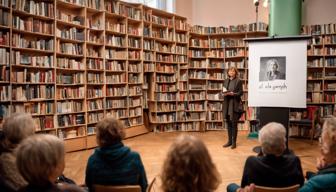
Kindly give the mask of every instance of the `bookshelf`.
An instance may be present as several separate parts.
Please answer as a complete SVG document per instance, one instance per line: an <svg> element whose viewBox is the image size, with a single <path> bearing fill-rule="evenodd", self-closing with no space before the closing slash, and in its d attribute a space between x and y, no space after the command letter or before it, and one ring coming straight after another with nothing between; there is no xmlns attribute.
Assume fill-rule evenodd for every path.
<svg viewBox="0 0 336 192"><path fill-rule="evenodd" d="M205 100L198 105L204 105L206 108L201 108L200 113L205 113L205 125L204 130L223 130L226 126L223 121L222 102L219 97L222 90L224 80L227 78L227 69L232 66L235 66L239 72L238 76L243 82L243 87L244 91L242 99L245 102L246 114L242 116L238 125L238 130L247 130L249 125L247 120L251 120L255 119L255 109L251 108L247 108L247 87L248 83L247 79L248 69L248 46L243 40L244 38L251 37L261 37L267 35L266 28L266 24L260 23L256 24L255 23L247 25L241 25L225 27L213 27L193 26L190 33L189 50L189 96L194 97L193 90L191 85L195 80L197 89L195 92L203 92L202 86L204 86ZM195 100L192 102L197 102L195 97L188 100Z"/></svg>
<svg viewBox="0 0 336 192"><path fill-rule="evenodd" d="M188 121L187 117L188 111L187 113L188 107L188 85L189 87L188 76L189 73L188 68L188 44L189 27L187 23L187 19L176 15L174 17L174 28L175 32L174 36L175 44L175 51L177 59L178 66L178 70L177 89L178 90L177 97L177 113L176 111L177 118L177 122L176 130L182 131L191 130L193 126L193 122Z"/></svg>
<svg viewBox="0 0 336 192"><path fill-rule="evenodd" d="M318 106L321 118L328 115L335 115L335 109L336 81L335 77L336 73L336 24L323 24L319 25L303 26L302 31L303 34L313 35L308 45L307 58L307 104L310 106Z"/></svg>
<svg viewBox="0 0 336 192"><path fill-rule="evenodd" d="M86 0L86 67L86 85L87 125L87 148L91 148L97 145L95 141L96 125L97 122L105 117L106 113L105 108L105 78L104 55L105 47L104 40L105 20L105 16L103 6L103 1Z"/></svg>
<svg viewBox="0 0 336 192"><path fill-rule="evenodd" d="M7 117L10 113L11 95L11 90L10 73L11 69L10 62L11 46L10 37L12 32L11 29L11 22L7 22L11 20L11 5L9 0L2 0L0 3L0 59L0 113L0 123L2 122L3 118Z"/></svg>
<svg viewBox="0 0 336 192"><path fill-rule="evenodd" d="M32 1L28 2L18 1L12 1L11 4L11 32L11 55L10 62L11 96L11 112L24 112L31 113L36 124L36 132L53 134L57 136L57 130L55 126L54 115L56 111L55 94L55 85L54 50L55 41L54 36L55 35L54 10L55 5L53 1ZM26 5L30 2L30 6Z"/></svg>
<svg viewBox="0 0 336 192"><path fill-rule="evenodd" d="M53 134L65 140L66 151L74 151L89 148L96 146L95 135L95 125L101 119L109 115L119 118L126 124L126 138L147 132L143 124L143 64L142 5L126 3L115 0L111 1L103 0L46 0L18 1L0 0L0 70L0 124L3 118L14 112L26 112L31 113L36 124L36 132Z"/></svg>
<svg viewBox="0 0 336 192"><path fill-rule="evenodd" d="M220 91L227 61L238 63L246 58L246 45L222 48L222 40L234 39L234 42L256 32L249 32L248 26L235 26L214 28L198 26L201 32L190 30L186 18L139 4L133 4L115 0L78 0L10 1L2 0L0 4L0 14L4 19L0 20L0 53L1 57L0 96L0 119L12 112L24 111L32 113L37 126L35 131L57 135L65 141L67 151L72 151L95 147L95 126L97 121L107 116L111 116L121 119L127 127L125 135L130 136L148 132L144 125L144 109L148 114L151 125L155 131L198 131L222 128L220 104L215 95ZM247 72L246 63L240 70ZM334 49L328 49L331 54ZM232 59L225 56L232 55ZM328 85L332 85L332 79Z"/></svg>

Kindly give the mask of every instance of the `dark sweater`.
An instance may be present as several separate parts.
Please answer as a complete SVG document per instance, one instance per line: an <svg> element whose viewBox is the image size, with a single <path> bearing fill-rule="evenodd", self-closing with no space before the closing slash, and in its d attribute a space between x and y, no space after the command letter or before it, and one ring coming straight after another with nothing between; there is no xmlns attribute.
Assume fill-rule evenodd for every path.
<svg viewBox="0 0 336 192"><path fill-rule="evenodd" d="M131 151L128 147L124 146L120 141L112 146L97 148L94 153L89 159L86 170L86 176L85 181L90 190L93 191L93 185L97 184L102 185L140 185L143 192L145 192L147 187L147 180L145 171L139 153Z"/></svg>
<svg viewBox="0 0 336 192"><path fill-rule="evenodd" d="M273 187L286 187L291 186L297 184L303 185L304 181L300 159L294 155L284 155L279 157L272 155L268 155L260 157L250 156L246 161L242 178L241 187L244 187L249 184L253 183L260 186Z"/></svg>

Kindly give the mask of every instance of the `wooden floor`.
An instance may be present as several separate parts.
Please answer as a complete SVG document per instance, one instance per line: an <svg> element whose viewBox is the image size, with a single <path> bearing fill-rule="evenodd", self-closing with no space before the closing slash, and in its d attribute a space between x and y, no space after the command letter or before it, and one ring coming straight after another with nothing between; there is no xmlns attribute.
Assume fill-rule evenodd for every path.
<svg viewBox="0 0 336 192"><path fill-rule="evenodd" d="M229 148L222 148L222 146L225 142L227 137L226 132L220 131L213 131L203 133L197 132L179 133L175 132L169 133L151 133L128 139L124 141L125 145L129 146L131 149L140 153L147 174L148 182L152 181L154 177L160 174L161 168L167 152L170 145L179 134L187 134L194 135L202 139L205 143L213 160L222 176L222 183L217 191L226 191L226 187L228 183L235 182L239 184L241 179L244 163L247 157L255 154L251 149L259 143L256 139L248 139L246 134L240 132L238 137L237 148L233 150ZM316 158L319 154L319 150L317 142L313 142L312 146L309 140L299 139L289 139L289 148L293 150L300 157L304 171L315 171ZM85 151L74 152L66 154L66 162L65 175L70 178L74 179L79 184L84 183L86 163L88 158L93 152L93 150L87 150Z"/></svg>

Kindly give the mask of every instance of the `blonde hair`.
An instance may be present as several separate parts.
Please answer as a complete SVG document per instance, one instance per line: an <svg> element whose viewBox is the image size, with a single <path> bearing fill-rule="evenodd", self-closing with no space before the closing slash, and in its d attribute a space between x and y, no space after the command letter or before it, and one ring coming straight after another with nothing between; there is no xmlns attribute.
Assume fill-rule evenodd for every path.
<svg viewBox="0 0 336 192"><path fill-rule="evenodd" d="M1 145L1 150L6 151L11 151L16 148L18 144L20 144L21 141L29 136L34 134L35 130L34 122L30 114L24 113L15 113L10 116L6 118L5 119L3 123L2 130L3 134L0 145Z"/></svg>
<svg viewBox="0 0 336 192"><path fill-rule="evenodd" d="M239 72L237 68L233 66L232 66L228 68L227 73L228 75L229 71L233 70L234 72L235 70L235 77L237 78L239 76Z"/></svg>
<svg viewBox="0 0 336 192"><path fill-rule="evenodd" d="M204 192L213 191L217 188L221 181L221 177L214 164L204 143L199 139L193 136L183 135L178 137L175 142L171 146L166 159L163 166L162 175L162 187L165 192L187 192L191 191L196 192Z"/></svg>
<svg viewBox="0 0 336 192"><path fill-rule="evenodd" d="M285 148L286 138L286 130L284 126L282 124L274 122L271 122L262 127L262 128L259 132L259 141L261 144L262 150L264 154L267 154L280 155L284 152Z"/></svg>
<svg viewBox="0 0 336 192"><path fill-rule="evenodd" d="M124 126L121 122L121 121L111 117L108 117L98 122L96 126L97 132L96 136L97 140L97 142L100 147L109 146L117 142L119 142L125 137Z"/></svg>
<svg viewBox="0 0 336 192"><path fill-rule="evenodd" d="M38 185L39 186L43 186L49 183L49 178L55 171L60 164L64 162L64 148L63 141L55 136L48 134L40 134L29 137L23 141L21 143L18 147L17 154L17 161L16 159L18 169L23 177L30 184Z"/></svg>
<svg viewBox="0 0 336 192"><path fill-rule="evenodd" d="M322 141L325 142L327 144L328 150L330 153L335 155L336 157L336 118L334 117L329 117L331 118L327 118L324 123L323 126L322 134L323 134L327 137L327 141Z"/></svg>

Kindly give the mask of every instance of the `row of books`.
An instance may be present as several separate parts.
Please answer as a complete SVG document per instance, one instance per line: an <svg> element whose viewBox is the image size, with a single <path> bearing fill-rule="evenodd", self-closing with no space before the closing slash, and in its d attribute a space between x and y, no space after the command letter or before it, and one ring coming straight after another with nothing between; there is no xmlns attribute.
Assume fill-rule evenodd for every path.
<svg viewBox="0 0 336 192"><path fill-rule="evenodd" d="M56 36L61 38L75 40L84 41L84 31L83 29L79 29L75 27L67 28L61 28L57 27L56 30Z"/></svg>
<svg viewBox="0 0 336 192"><path fill-rule="evenodd" d="M330 24L312 25L306 25L302 27L302 33L305 34L317 35L326 34L335 34L336 32L336 24L335 24L330 23Z"/></svg>
<svg viewBox="0 0 336 192"><path fill-rule="evenodd" d="M10 44L10 39L9 41L10 34L9 36L9 31L0 31L0 45L1 45L9 46Z"/></svg>
<svg viewBox="0 0 336 192"><path fill-rule="evenodd" d="M13 47L22 48L28 48L40 50L53 51L54 43L53 39L43 39L35 38L29 39L25 37L21 34L16 34L15 32L12 36L12 45Z"/></svg>
<svg viewBox="0 0 336 192"><path fill-rule="evenodd" d="M21 83L51 83L55 82L55 79L54 72L50 70L51 71L28 71L28 69L26 68L22 70L24 71L12 71L11 78L12 82Z"/></svg>
<svg viewBox="0 0 336 192"><path fill-rule="evenodd" d="M33 120L34 118L35 127L35 131L41 131L46 129L50 129L54 128L54 117L52 116L44 116L40 117L34 117Z"/></svg>
<svg viewBox="0 0 336 192"><path fill-rule="evenodd" d="M57 43L57 52L65 54L76 55L83 55L83 45L75 43L76 44L72 43L63 43L58 40Z"/></svg>
<svg viewBox="0 0 336 192"><path fill-rule="evenodd" d="M87 76L87 83L94 83L103 84L104 82L104 73L88 73Z"/></svg>
<svg viewBox="0 0 336 192"><path fill-rule="evenodd" d="M218 112L208 111L206 115L206 120L215 121L223 121L223 114L222 112Z"/></svg>
<svg viewBox="0 0 336 192"><path fill-rule="evenodd" d="M0 66L4 65L5 66L9 66L10 56L9 50L5 48L0 48Z"/></svg>
<svg viewBox="0 0 336 192"><path fill-rule="evenodd" d="M101 59L94 59L90 58L86 60L87 66L86 64L87 68L87 69L96 70L102 70L104 69L103 60Z"/></svg>
<svg viewBox="0 0 336 192"><path fill-rule="evenodd" d="M99 110L103 109L103 100L101 99L97 100L90 100L87 102L88 110L91 111L95 110Z"/></svg>
<svg viewBox="0 0 336 192"><path fill-rule="evenodd" d="M57 113L71 113L82 112L84 109L84 105L82 101L63 101L61 102L57 102Z"/></svg>
<svg viewBox="0 0 336 192"><path fill-rule="evenodd" d="M55 94L55 91L54 86L40 85L30 85L28 84L24 86L18 86L12 87L12 100L15 101L27 101L37 99L45 100L46 99L53 99Z"/></svg>
<svg viewBox="0 0 336 192"><path fill-rule="evenodd" d="M54 66L53 61L53 56L49 55L50 56L37 56L26 53L22 53L19 51L12 51L12 58L11 63L14 65L20 65L36 67L51 68Z"/></svg>
<svg viewBox="0 0 336 192"><path fill-rule="evenodd" d="M266 23L258 22L259 23L255 23L240 25L221 26L219 27L206 27L198 25L196 25L191 28L191 32L201 34L216 34L235 33L253 32L256 31L267 31L268 26Z"/></svg>
<svg viewBox="0 0 336 192"><path fill-rule="evenodd" d="M23 103L13 104L12 106L13 112L15 112L20 113L18 112L25 113L30 113L33 115L44 115L53 114L55 113L55 109L54 102L36 102L32 103Z"/></svg>
<svg viewBox="0 0 336 192"><path fill-rule="evenodd" d="M52 2L39 1L25 0L13 0L12 3L12 8L16 10L23 11L33 15L43 16L47 17L54 18L54 6Z"/></svg>
<svg viewBox="0 0 336 192"><path fill-rule="evenodd" d="M104 42L104 36L100 34L95 32L95 31L88 30L86 34L87 38L87 40L89 43L93 43L100 44L102 46Z"/></svg>
<svg viewBox="0 0 336 192"><path fill-rule="evenodd" d="M86 46L86 53L87 57L101 58L102 60L102 53L99 47L90 46Z"/></svg>
<svg viewBox="0 0 336 192"><path fill-rule="evenodd" d="M80 98L84 99L85 95L85 88L83 87L58 87L56 90L56 99L80 99ZM90 96L89 92L88 94L88 98ZM88 91L90 90L89 88Z"/></svg>
<svg viewBox="0 0 336 192"><path fill-rule="evenodd" d="M56 19L57 19L61 21L66 22L77 25L82 25L83 27L84 23L84 18L85 20L84 16L77 15L75 14L71 14L63 12L62 13L62 9L57 9L56 12Z"/></svg>
<svg viewBox="0 0 336 192"><path fill-rule="evenodd" d="M80 61L74 60L76 59L71 59L64 57L58 57L57 60L57 66L58 68L67 69L75 69L84 70L85 68L84 64Z"/></svg>
<svg viewBox="0 0 336 192"><path fill-rule="evenodd" d="M116 32L124 34L126 33L126 24L124 23L117 22L114 20L112 20L106 19L105 24L105 30L110 31Z"/></svg>
<svg viewBox="0 0 336 192"><path fill-rule="evenodd" d="M33 18L22 18L18 16L13 16L13 28L19 29L19 30L32 32L37 33L47 34L52 35L54 32L54 24L51 22Z"/></svg>
<svg viewBox="0 0 336 192"><path fill-rule="evenodd" d="M83 114L68 114L66 115L60 115L57 117L58 127L65 127L79 125L85 124L85 115Z"/></svg>
<svg viewBox="0 0 336 192"><path fill-rule="evenodd" d="M88 124L96 123L102 119L104 118L104 113L102 112L91 112L93 113L88 113Z"/></svg>
<svg viewBox="0 0 336 192"><path fill-rule="evenodd" d="M84 82L84 73L65 74L59 73L61 74L57 74L56 79L56 83L61 84L83 84Z"/></svg>
<svg viewBox="0 0 336 192"><path fill-rule="evenodd" d="M112 84L117 83L125 83L127 82L127 78L125 73L121 74L115 74L107 75L106 78L106 83Z"/></svg>

